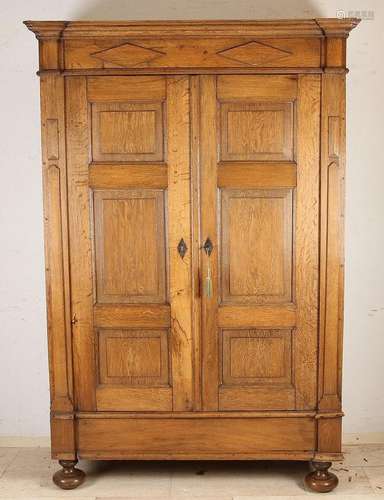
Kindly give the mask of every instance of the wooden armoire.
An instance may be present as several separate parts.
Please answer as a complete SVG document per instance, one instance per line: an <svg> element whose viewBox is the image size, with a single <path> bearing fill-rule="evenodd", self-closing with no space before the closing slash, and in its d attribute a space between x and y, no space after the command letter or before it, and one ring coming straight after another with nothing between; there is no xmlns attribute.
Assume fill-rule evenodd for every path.
<svg viewBox="0 0 384 500"><path fill-rule="evenodd" d="M305 482L315 491L329 491L337 485L337 477L328 470L333 460L341 460L341 383L343 311L343 255L346 39L358 19L275 20L271 21L171 21L99 22L29 21L24 24L38 36L40 66L49 354L50 363L52 456L63 466L53 479L62 488L72 489L82 483L85 474L75 466L78 459L202 460L308 460L314 465Z"/></svg>

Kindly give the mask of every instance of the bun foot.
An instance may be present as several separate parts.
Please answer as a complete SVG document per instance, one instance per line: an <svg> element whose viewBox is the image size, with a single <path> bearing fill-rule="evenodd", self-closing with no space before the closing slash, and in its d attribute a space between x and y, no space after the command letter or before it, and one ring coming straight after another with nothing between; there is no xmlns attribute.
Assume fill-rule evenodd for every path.
<svg viewBox="0 0 384 500"><path fill-rule="evenodd" d="M312 465L315 470L307 475L305 479L306 484L312 491L320 493L326 493L332 491L338 484L338 479L336 475L328 471L332 464L331 462L317 462L313 461Z"/></svg>
<svg viewBox="0 0 384 500"><path fill-rule="evenodd" d="M72 461L68 460L60 460L59 463L62 467L62 469L56 472L53 476L53 482L59 487L66 490L74 489L81 485L85 478L85 473L81 470L76 468L77 460Z"/></svg>

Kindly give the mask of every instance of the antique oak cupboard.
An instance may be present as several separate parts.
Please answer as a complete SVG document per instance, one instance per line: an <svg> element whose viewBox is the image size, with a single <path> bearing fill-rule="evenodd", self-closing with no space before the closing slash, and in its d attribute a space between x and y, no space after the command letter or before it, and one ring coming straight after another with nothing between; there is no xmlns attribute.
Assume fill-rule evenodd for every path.
<svg viewBox="0 0 384 500"><path fill-rule="evenodd" d="M51 391L52 456L63 466L53 479L60 487L71 489L82 483L85 474L75 467L77 459L246 460L271 459L311 461L314 469L305 480L314 491L329 491L337 485L337 477L328 471L332 461L341 459L341 372L343 309L343 196L345 149L345 112L346 38L358 19L316 19L275 21L95 22L29 21L25 23L39 39L49 348Z"/></svg>

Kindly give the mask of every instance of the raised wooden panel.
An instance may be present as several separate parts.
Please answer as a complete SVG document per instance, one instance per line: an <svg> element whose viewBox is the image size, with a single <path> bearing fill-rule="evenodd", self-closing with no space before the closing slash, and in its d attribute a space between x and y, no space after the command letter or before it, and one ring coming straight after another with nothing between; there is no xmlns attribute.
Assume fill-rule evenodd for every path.
<svg viewBox="0 0 384 500"><path fill-rule="evenodd" d="M248 103L221 103L221 160L251 160L266 161L293 160L293 102L262 102Z"/></svg>
<svg viewBox="0 0 384 500"><path fill-rule="evenodd" d="M163 105L157 101L152 103L92 103L92 157L94 161L103 161L107 162L114 161L125 161L129 162L136 161L158 161L163 160Z"/></svg>
<svg viewBox="0 0 384 500"><path fill-rule="evenodd" d="M223 189L221 197L221 273L222 301L226 303L238 304L257 303L261 304L285 302L289 302L292 298L292 191L287 189L265 190L247 190Z"/></svg>
<svg viewBox="0 0 384 500"><path fill-rule="evenodd" d="M161 303L166 301L165 257L164 202L164 192L160 190L102 190L94 192L94 224L97 302L119 303Z"/></svg>
<svg viewBox="0 0 384 500"><path fill-rule="evenodd" d="M168 369L168 351L167 330L111 330L99 330L98 336L99 340L99 384L157 386L167 384L169 380Z"/></svg>
<svg viewBox="0 0 384 500"><path fill-rule="evenodd" d="M291 384L291 360L292 356L291 347L291 330L222 330L222 351L221 355L222 363L222 385L252 385L275 384Z"/></svg>

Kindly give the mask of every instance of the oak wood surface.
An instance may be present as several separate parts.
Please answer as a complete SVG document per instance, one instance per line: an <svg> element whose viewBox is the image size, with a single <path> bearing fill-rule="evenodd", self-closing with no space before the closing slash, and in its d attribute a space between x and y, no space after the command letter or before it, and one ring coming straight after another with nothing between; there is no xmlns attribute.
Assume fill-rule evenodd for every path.
<svg viewBox="0 0 384 500"><path fill-rule="evenodd" d="M125 450L129 453L155 453L164 454L171 453L176 454L199 453L203 458L205 454L218 455L222 453L240 453L245 450L249 454L256 453L262 451L307 451L314 448L315 428L312 420L291 418L283 420L278 418L258 419L257 426L251 418L227 419L177 419L170 421L166 419L141 419L82 419L78 421L79 454L100 451L105 451L111 453ZM180 451L180 442L184 444Z"/></svg>
<svg viewBox="0 0 384 500"><path fill-rule="evenodd" d="M294 337L295 365L296 409L307 409L316 407L317 400L316 393L317 378L314 374L317 366L318 318L318 305L319 213L319 171L320 149L319 141L320 127L320 78L316 75L304 75L299 77L298 92L297 127L297 162L298 166L297 183L300 188L296 193L296 237L295 252L297 323Z"/></svg>
<svg viewBox="0 0 384 500"><path fill-rule="evenodd" d="M296 187L296 162L290 162L279 163L269 162L263 163L261 162L223 162L218 164L218 186L221 188L264 188L292 188Z"/></svg>
<svg viewBox="0 0 384 500"><path fill-rule="evenodd" d="M64 104L64 79L60 77L47 75L41 79L41 101L42 141L44 208L45 253L46 265L47 315L48 331L49 363L52 411L73 412L73 369L71 352L72 348L70 317L70 293L68 255L67 191L66 180L66 156Z"/></svg>
<svg viewBox="0 0 384 500"><path fill-rule="evenodd" d="M164 208L164 194L162 190L141 189L115 190L96 190L93 196L95 263L96 293L97 303L166 303L166 270Z"/></svg>
<svg viewBox="0 0 384 500"><path fill-rule="evenodd" d="M343 313L343 230L344 210L346 37L359 21L353 18L267 21L206 21L110 22L26 21L39 40L48 324L52 413L52 457L73 462L77 454L88 459L293 459L326 462L341 459L341 381ZM209 257L203 247L208 237L213 246Z"/></svg>
<svg viewBox="0 0 384 500"><path fill-rule="evenodd" d="M39 37L56 38L62 36L66 38L88 36L116 36L138 34L145 36L158 36L165 33L172 35L178 34L182 36L199 35L205 36L207 32L216 36L241 35L260 36L260 34L270 36L274 34L284 36L288 35L321 37L325 34L345 36L360 22L358 18L345 18L341 19L331 18L316 18L314 19L301 19L249 20L200 20L182 21L170 20L158 21L154 20L146 21L25 21L26 26L30 29Z"/></svg>
<svg viewBox="0 0 384 500"><path fill-rule="evenodd" d="M218 252L217 187L217 130L216 76L200 76L200 82L200 169L200 247L202 247L207 239L211 240L213 248L210 258L205 252L201 252L201 306L202 310L201 319L202 353L202 408L209 411L218 410L218 386L219 380L218 335L217 314L219 297L218 290ZM208 275L208 268L211 275L212 285L212 295L208 297L205 289Z"/></svg>
<svg viewBox="0 0 384 500"><path fill-rule="evenodd" d="M193 302L192 285L191 253L187 251L185 256L181 259L177 247L182 238L188 248L192 247L191 234L190 152L190 86L189 77L168 77L167 82L168 95L167 102L168 137L168 200L169 264L170 268L169 285L169 297L171 309L172 376L173 382L173 407L174 411L193 410L193 383L192 306Z"/></svg>
<svg viewBox="0 0 384 500"><path fill-rule="evenodd" d="M344 269L344 247L343 243L344 221L344 186L345 164L345 80L344 76L324 75L322 79L322 119L321 130L323 146L321 160L321 234L320 263L320 325L319 329L320 341L319 366L319 408L328 411L340 410L341 406L342 335L343 323Z"/></svg>
<svg viewBox="0 0 384 500"><path fill-rule="evenodd" d="M88 112L86 93L86 77L74 77L66 81L66 115L68 187L69 201L69 219L71 286L73 351L75 382L76 407L82 410L96 410L96 396L95 391L97 374L95 360L95 348L93 324L93 313L94 291L92 259L90 208L90 202L88 182L89 147Z"/></svg>
<svg viewBox="0 0 384 500"><path fill-rule="evenodd" d="M132 188L136 187L166 189L168 185L168 180L167 165L163 163L156 164L151 162L150 164L146 163L139 164L115 163L111 164L107 163L91 163L89 170L89 183L92 188L99 189L107 189Z"/></svg>

